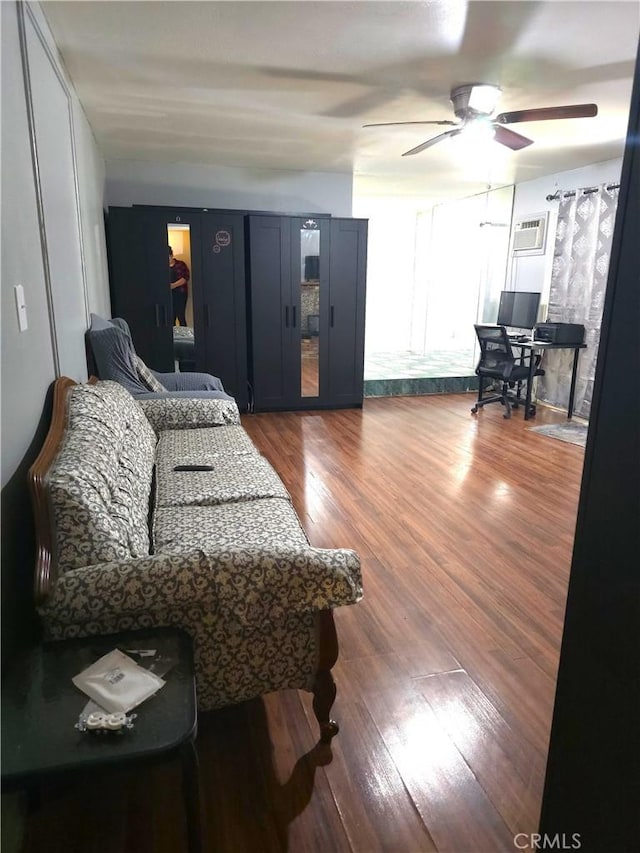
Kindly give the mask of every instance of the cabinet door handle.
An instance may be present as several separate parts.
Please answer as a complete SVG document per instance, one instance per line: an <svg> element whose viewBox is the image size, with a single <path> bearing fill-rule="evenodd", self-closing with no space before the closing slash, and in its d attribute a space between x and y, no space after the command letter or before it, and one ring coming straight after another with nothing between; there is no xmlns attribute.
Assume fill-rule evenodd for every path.
<svg viewBox="0 0 640 853"><path fill-rule="evenodd" d="M296 326L296 313L297 309L295 305L292 308L292 327L295 328Z"/></svg>
<svg viewBox="0 0 640 853"><path fill-rule="evenodd" d="M335 310L333 304L330 308L330 327L333 328L334 326Z"/></svg>
<svg viewBox="0 0 640 853"><path fill-rule="evenodd" d="M210 318L209 305L205 303L204 308L204 324L207 329L210 327Z"/></svg>
<svg viewBox="0 0 640 853"><path fill-rule="evenodd" d="M285 306L285 327L288 328L289 326L289 306Z"/></svg>
<svg viewBox="0 0 640 853"><path fill-rule="evenodd" d="M155 305L155 317L156 327L160 327L163 325L161 319L161 310L163 306L157 303Z"/></svg>

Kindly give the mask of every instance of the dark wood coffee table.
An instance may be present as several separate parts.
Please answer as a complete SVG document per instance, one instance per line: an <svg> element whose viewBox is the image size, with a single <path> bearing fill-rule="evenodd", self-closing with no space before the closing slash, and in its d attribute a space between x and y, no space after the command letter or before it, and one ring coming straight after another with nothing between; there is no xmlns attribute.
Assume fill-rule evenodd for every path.
<svg viewBox="0 0 640 853"><path fill-rule="evenodd" d="M197 756L194 743L197 730L197 714L191 637L176 628L144 631L45 643L14 660L2 684L2 789L21 787L33 792L41 781L54 775L89 770L94 772L127 763L138 763L179 756L183 770L183 792L187 823L189 850L193 853L201 852L200 807ZM74 726L88 699L71 681L73 676L115 647L123 650L152 648L175 659L176 663L166 675L166 684L159 692L131 712L138 715L133 728L119 733L100 734L78 731Z"/></svg>

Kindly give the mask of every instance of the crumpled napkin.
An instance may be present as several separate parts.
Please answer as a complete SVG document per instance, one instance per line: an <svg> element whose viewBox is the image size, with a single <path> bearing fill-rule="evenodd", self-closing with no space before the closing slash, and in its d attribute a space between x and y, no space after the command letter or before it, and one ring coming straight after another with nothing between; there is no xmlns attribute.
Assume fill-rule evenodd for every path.
<svg viewBox="0 0 640 853"><path fill-rule="evenodd" d="M161 678L140 666L127 655L116 648L71 679L78 688L110 713L127 712L140 704L164 686L166 682Z"/></svg>

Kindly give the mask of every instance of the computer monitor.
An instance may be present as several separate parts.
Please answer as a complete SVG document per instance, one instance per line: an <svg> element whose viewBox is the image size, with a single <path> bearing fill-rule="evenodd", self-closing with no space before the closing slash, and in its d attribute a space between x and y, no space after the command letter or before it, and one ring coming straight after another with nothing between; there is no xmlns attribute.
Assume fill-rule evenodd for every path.
<svg viewBox="0 0 640 853"><path fill-rule="evenodd" d="M535 292L503 291L500 297L497 324L509 327L528 329L533 329L537 321L541 293Z"/></svg>

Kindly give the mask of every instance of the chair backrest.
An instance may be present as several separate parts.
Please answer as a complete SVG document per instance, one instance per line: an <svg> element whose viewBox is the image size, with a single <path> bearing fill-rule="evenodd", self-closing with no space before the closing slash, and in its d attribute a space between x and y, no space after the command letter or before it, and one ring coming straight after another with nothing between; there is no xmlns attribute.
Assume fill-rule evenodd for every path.
<svg viewBox="0 0 640 853"><path fill-rule="evenodd" d="M490 372L495 375L508 373L515 363L514 357L505 326L474 324L481 351L476 371Z"/></svg>

